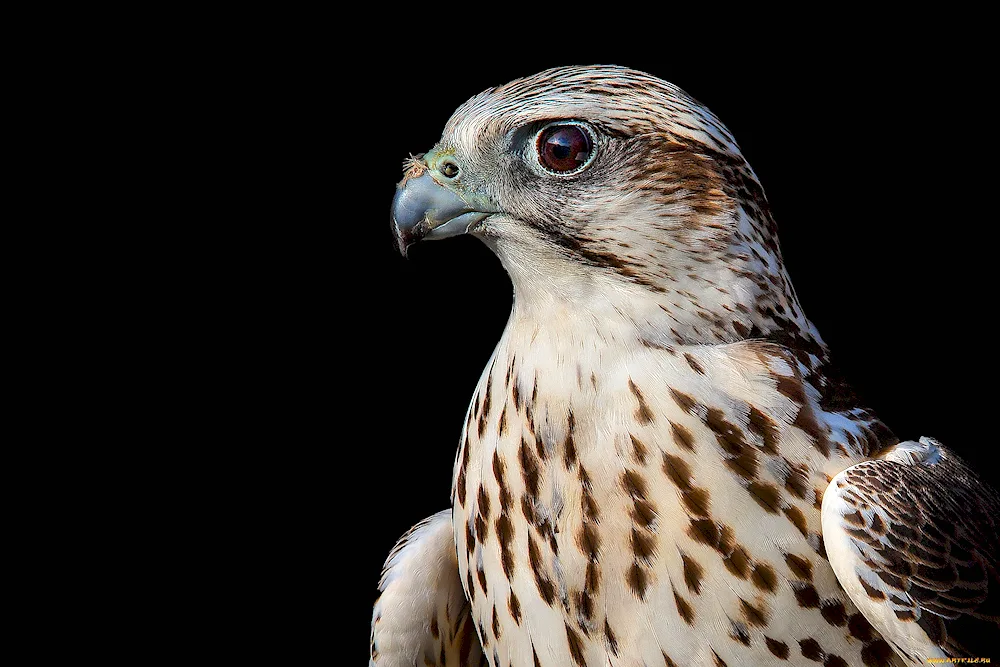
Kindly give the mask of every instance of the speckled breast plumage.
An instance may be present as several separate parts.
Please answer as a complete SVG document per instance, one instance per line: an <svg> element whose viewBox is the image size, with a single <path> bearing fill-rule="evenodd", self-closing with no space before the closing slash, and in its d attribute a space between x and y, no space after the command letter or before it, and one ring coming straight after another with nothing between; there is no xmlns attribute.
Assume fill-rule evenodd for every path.
<svg viewBox="0 0 1000 667"><path fill-rule="evenodd" d="M823 553L819 511L823 491L832 475L861 458L874 433L853 423L850 438L826 425L819 407L810 404L795 367L776 346L744 342L710 350L637 346L634 353L598 369L581 358L560 368L543 332L531 331L531 345L512 345L520 333L514 323L482 380L471 406L455 469L454 514L461 575L486 652L494 665L629 664L706 665L753 665L818 661L827 664L886 664L891 653L841 591Z"/></svg>

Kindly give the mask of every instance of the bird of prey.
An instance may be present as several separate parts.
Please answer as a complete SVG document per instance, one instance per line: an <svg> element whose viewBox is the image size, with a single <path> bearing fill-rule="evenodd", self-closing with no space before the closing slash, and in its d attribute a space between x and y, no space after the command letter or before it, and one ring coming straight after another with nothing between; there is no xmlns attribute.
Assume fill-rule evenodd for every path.
<svg viewBox="0 0 1000 667"><path fill-rule="evenodd" d="M612 666L923 665L935 657L988 658L1000 631L999 496L943 444L928 438L900 442L834 373L826 344L803 312L784 266L767 198L729 131L711 112L675 86L645 73L614 66L556 68L482 92L457 109L433 150L409 160L393 201L392 228L402 253L419 241L471 233L496 253L515 287L509 322L474 392L459 444L453 475L452 508L423 521L402 539L387 561L372 621L371 665Z"/></svg>

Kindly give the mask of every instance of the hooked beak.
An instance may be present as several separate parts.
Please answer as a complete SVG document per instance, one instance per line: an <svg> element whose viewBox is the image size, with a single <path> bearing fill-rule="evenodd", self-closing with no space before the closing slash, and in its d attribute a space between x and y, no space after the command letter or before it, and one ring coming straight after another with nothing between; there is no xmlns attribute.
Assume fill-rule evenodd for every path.
<svg viewBox="0 0 1000 667"><path fill-rule="evenodd" d="M497 211L484 211L485 206L472 204L449 187L433 178L431 169L412 169L398 186L393 200L391 214L391 226L400 253L405 257L410 246L423 239L438 239L467 233L475 224Z"/></svg>

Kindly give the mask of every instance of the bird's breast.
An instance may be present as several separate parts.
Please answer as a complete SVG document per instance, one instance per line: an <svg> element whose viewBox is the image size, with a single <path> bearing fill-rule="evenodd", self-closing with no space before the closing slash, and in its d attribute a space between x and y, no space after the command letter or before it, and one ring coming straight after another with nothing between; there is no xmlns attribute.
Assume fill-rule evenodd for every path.
<svg viewBox="0 0 1000 667"><path fill-rule="evenodd" d="M486 651L505 664L603 664L609 657L629 655L653 664L707 660L711 649L722 658L738 650L769 660L779 653L797 640L774 612L785 603L815 610L815 629L827 631L830 655L847 641L819 611L824 604L847 617L852 611L824 557L818 508L828 478L858 458L838 450L802 387L794 388L796 368L773 350L749 346L679 349L639 347L627 354L600 356L604 363L585 363L577 356L507 354L501 344L471 404L456 465L454 515L460 569Z"/></svg>

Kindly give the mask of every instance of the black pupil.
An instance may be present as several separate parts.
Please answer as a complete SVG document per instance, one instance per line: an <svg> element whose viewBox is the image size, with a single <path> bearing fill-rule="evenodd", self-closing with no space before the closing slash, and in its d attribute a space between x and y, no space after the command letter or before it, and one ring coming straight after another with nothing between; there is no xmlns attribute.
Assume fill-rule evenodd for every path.
<svg viewBox="0 0 1000 667"><path fill-rule="evenodd" d="M578 168L587 161L591 150L591 144L588 134L581 128L571 125L551 127L545 131L540 138L539 154L542 164L553 171L563 172L571 171Z"/></svg>

